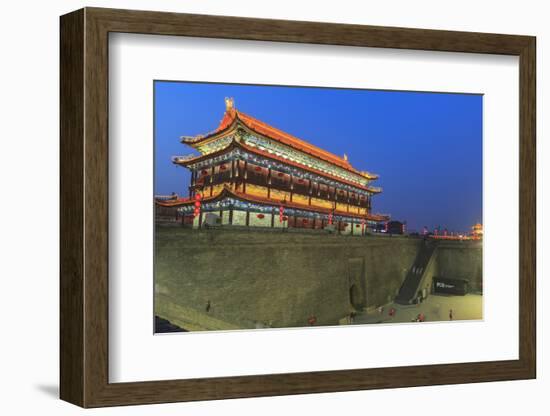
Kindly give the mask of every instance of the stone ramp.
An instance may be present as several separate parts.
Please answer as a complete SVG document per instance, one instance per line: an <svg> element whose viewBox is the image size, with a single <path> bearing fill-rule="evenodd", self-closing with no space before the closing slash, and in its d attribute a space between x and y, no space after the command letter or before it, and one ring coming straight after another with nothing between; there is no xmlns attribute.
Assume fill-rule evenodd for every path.
<svg viewBox="0 0 550 416"><path fill-rule="evenodd" d="M155 301L155 315L168 321L186 331L228 330L243 329L243 326L236 325L211 316L204 312L177 304L173 299L166 295L156 294Z"/></svg>

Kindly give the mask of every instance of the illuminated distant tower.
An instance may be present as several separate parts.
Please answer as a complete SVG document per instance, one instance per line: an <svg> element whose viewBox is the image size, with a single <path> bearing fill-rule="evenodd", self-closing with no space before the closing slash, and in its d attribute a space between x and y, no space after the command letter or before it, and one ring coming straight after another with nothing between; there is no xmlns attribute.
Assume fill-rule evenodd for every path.
<svg viewBox="0 0 550 416"><path fill-rule="evenodd" d="M472 227L472 236L477 239L482 239L483 237L483 228L481 224L479 222Z"/></svg>

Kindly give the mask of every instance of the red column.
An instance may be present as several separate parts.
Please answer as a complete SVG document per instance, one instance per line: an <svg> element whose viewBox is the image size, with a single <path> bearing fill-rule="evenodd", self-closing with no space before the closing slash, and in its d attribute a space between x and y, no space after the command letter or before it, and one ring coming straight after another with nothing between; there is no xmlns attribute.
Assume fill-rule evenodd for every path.
<svg viewBox="0 0 550 416"><path fill-rule="evenodd" d="M267 197L270 198L271 198L271 168L268 168L267 183Z"/></svg>
<svg viewBox="0 0 550 416"><path fill-rule="evenodd" d="M246 193L246 190L247 174L248 165L247 167L247 161L244 161L244 165L243 180L243 193Z"/></svg>

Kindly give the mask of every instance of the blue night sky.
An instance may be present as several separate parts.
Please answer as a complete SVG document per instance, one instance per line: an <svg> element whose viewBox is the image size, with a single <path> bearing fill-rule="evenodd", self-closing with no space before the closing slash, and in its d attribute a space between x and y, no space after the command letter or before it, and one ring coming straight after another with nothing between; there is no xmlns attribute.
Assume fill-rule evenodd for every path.
<svg viewBox="0 0 550 416"><path fill-rule="evenodd" d="M409 230L421 231L423 226L447 228L451 231L469 231L472 224L482 221L482 95L476 95L341 89L194 83L155 81L155 194L177 193L181 196L187 196L190 177L188 170L171 164L171 156L193 153L193 149L180 143L180 136L208 133L217 127L225 110L224 97L234 97L236 109L340 156L346 153L355 168L379 174L380 178L372 184L383 187L383 192L373 198L373 212L388 213L395 219L407 222Z"/></svg>

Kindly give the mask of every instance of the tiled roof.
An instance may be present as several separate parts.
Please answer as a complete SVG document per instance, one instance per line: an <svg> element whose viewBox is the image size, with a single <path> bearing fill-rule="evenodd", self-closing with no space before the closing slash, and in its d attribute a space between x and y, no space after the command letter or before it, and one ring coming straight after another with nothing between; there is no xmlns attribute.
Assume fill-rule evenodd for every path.
<svg viewBox="0 0 550 416"><path fill-rule="evenodd" d="M223 117L215 131L205 136L200 136L192 138L186 138L182 141L189 144L199 143L229 128L235 120L239 120L247 127L257 133L268 137L281 143L300 151L311 155L359 175L367 177L369 179L377 179L378 175L358 171L344 158L322 149L268 124L251 116L231 108L225 112Z"/></svg>
<svg viewBox="0 0 550 416"><path fill-rule="evenodd" d="M291 147L322 159L348 170L355 170L349 162L342 158L289 134L267 124L246 114L240 112L236 112L239 119L243 121L249 128L261 134L265 135Z"/></svg>

